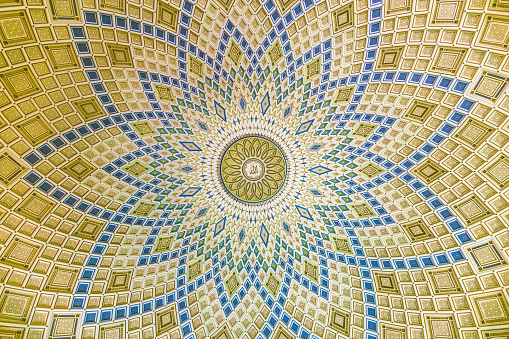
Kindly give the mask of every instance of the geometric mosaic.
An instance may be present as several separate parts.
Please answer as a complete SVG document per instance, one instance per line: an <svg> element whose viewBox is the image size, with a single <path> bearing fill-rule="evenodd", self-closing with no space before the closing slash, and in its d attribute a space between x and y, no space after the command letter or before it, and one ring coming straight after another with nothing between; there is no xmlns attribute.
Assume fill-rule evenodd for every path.
<svg viewBox="0 0 509 339"><path fill-rule="evenodd" d="M0 339L509 339L509 0L0 0Z"/></svg>

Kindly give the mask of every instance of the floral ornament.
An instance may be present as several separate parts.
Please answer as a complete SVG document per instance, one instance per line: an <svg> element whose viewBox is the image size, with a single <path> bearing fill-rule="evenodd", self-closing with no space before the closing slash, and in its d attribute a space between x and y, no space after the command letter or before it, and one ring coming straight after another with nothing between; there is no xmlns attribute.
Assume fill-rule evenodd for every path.
<svg viewBox="0 0 509 339"><path fill-rule="evenodd" d="M223 155L220 160L220 175L223 186L230 195L241 202L252 204L267 202L279 192L285 183L287 171L286 160L280 148L272 141L264 137L258 136L248 136L236 140L225 150Z"/></svg>

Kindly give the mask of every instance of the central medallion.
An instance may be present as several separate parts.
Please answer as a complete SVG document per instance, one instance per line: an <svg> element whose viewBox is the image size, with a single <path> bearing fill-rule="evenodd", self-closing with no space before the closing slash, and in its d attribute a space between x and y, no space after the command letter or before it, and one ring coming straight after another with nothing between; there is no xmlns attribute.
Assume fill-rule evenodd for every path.
<svg viewBox="0 0 509 339"><path fill-rule="evenodd" d="M252 180L256 180L260 179L263 175L265 171L265 167L261 161L255 158L254 158L247 160L243 165L243 174L247 179Z"/></svg>
<svg viewBox="0 0 509 339"><path fill-rule="evenodd" d="M226 147L220 159L219 169L221 182L226 191L235 199L241 202L249 204L257 204L267 202L276 196L283 186L285 182L287 174L287 165L285 157L281 149L275 142L268 138L263 136L245 136L235 140Z"/></svg>

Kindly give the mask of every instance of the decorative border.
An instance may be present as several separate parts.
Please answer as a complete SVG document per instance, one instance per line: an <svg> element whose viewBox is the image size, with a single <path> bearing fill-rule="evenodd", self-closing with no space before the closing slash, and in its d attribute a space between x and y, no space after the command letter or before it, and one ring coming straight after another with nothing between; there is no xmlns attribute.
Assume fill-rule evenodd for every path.
<svg viewBox="0 0 509 339"><path fill-rule="evenodd" d="M279 145L274 139L258 133L248 133L240 136L234 139L227 144L223 149L218 159L216 169L217 175L222 187L230 197L232 197L234 200L247 206L258 206L263 205L273 200L283 191L287 183L288 165L287 157L283 150ZM262 201L256 202L249 202L241 199L232 194L225 185L222 178L221 167L225 153L229 150L232 145L241 140L252 137L264 139L273 144L280 152L283 158L284 162L285 170L285 174L283 182L277 191L270 197Z"/></svg>

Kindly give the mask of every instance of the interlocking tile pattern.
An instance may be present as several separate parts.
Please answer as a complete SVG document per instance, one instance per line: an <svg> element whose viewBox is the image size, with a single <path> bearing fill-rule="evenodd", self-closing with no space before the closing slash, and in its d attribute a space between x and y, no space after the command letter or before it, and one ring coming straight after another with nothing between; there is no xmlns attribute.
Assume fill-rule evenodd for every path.
<svg viewBox="0 0 509 339"><path fill-rule="evenodd" d="M509 339L509 4L508 0L143 0L0 0L0 338L16 339L207 339Z"/></svg>

